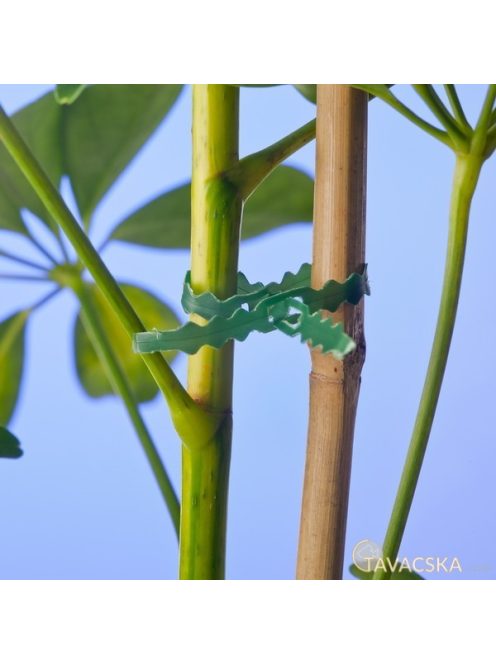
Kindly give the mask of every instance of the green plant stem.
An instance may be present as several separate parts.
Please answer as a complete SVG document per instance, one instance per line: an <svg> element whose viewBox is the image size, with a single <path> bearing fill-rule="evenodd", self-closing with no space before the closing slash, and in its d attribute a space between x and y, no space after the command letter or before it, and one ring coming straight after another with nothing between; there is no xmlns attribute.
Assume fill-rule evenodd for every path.
<svg viewBox="0 0 496 664"><path fill-rule="evenodd" d="M46 208L68 238L82 263L88 270L130 337L139 332L145 331L144 326L103 261L53 185L26 145L9 118L0 106L0 138ZM183 441L198 440L208 441L220 425L220 419L200 408L187 393L160 353L141 356L169 405L174 426Z"/></svg>
<svg viewBox="0 0 496 664"><path fill-rule="evenodd" d="M236 87L225 85L194 85L193 93L192 255L191 282L194 293L209 291L221 298L226 298L236 293L238 255L242 202L241 197L231 182L222 175L238 164L239 91ZM233 342L218 350L206 346L190 358L188 370L188 389L192 397L206 409L221 418L221 426L208 442L183 445L182 498L180 550L180 579L219 579L224 577L228 482L231 444L232 408ZM197 316L191 316L197 322L204 322Z"/></svg>
<svg viewBox="0 0 496 664"><path fill-rule="evenodd" d="M486 157L488 157L493 153L496 148L496 126L494 126L488 131L487 138L487 144Z"/></svg>
<svg viewBox="0 0 496 664"><path fill-rule="evenodd" d="M472 129L467 119L457 93L455 85L451 84L445 84L444 87L446 94L454 115L458 121L461 126L468 130Z"/></svg>
<svg viewBox="0 0 496 664"><path fill-rule="evenodd" d="M121 398L153 473L172 520L177 537L179 532L180 507L175 491L148 429L140 413L127 377L102 326L87 285L80 278L74 280L73 290L81 305L81 316L84 327L100 360L115 393Z"/></svg>
<svg viewBox="0 0 496 664"><path fill-rule="evenodd" d="M450 147L454 147L451 138L447 132L436 127L419 116L397 98L389 89L387 85L353 85L352 87L362 90L382 100L424 131Z"/></svg>
<svg viewBox="0 0 496 664"><path fill-rule="evenodd" d="M452 139L455 145L464 145L467 141L467 132L465 127L459 125L455 119L451 115L436 92L432 85L423 85L413 85L414 89L441 124L445 128Z"/></svg>
<svg viewBox="0 0 496 664"><path fill-rule="evenodd" d="M262 150L247 156L240 160L237 165L225 174L238 189L245 202L261 183L277 166L297 151L315 139L316 129L316 120L314 119L304 125L275 143ZM389 86L382 86L387 93ZM302 88L316 86L293 86ZM370 99L374 98L375 94L371 94Z"/></svg>
<svg viewBox="0 0 496 664"><path fill-rule="evenodd" d="M392 566L395 563L413 499L432 425L447 361L455 320L462 278L470 209L472 199L484 159L481 155L472 153L467 155L458 155L455 168L450 209L449 235L442 293L435 335L423 390L408 452L384 542L382 554L385 565L378 568L374 574L374 579L389 579L388 560Z"/></svg>
<svg viewBox="0 0 496 664"><path fill-rule="evenodd" d="M298 150L315 139L316 123L315 119L304 125L275 143L260 151L243 158L226 175L237 188L244 201L248 198L268 175L282 162Z"/></svg>
<svg viewBox="0 0 496 664"><path fill-rule="evenodd" d="M490 139L489 131L491 126L491 117L493 112L493 108L496 98L496 84L488 85L488 88L482 107L477 124L473 133L471 145L471 151L479 154L483 154L487 159L488 155L487 150Z"/></svg>

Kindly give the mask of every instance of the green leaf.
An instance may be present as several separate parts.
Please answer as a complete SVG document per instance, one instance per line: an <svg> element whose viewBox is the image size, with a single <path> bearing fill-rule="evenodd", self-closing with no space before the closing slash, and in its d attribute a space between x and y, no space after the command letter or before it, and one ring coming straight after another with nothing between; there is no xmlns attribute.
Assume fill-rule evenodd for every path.
<svg viewBox="0 0 496 664"><path fill-rule="evenodd" d="M352 87L363 91L369 93L369 101L375 98L376 96L380 98L381 97L388 94L390 89L395 84L387 84L357 85L353 84Z"/></svg>
<svg viewBox="0 0 496 664"><path fill-rule="evenodd" d="M279 166L260 185L246 203L243 217L242 238L247 239L269 231L284 225L297 222L311 222L313 218L313 204L314 182L311 177L299 170L288 166Z"/></svg>
<svg viewBox="0 0 496 664"><path fill-rule="evenodd" d="M66 170L71 180L73 190L82 217L88 225L96 206L117 178L158 126L173 105L182 89L181 85L95 85L89 87L76 103L64 108L65 116L63 137Z"/></svg>
<svg viewBox="0 0 496 664"><path fill-rule="evenodd" d="M295 168L280 165L262 183L245 204L243 216L242 239L250 238L289 223L301 221L307 222L312 220L313 212L313 179ZM165 193L130 215L115 228L111 235L111 239L146 246L161 248L189 248L191 231L191 186L187 184Z"/></svg>
<svg viewBox="0 0 496 664"><path fill-rule="evenodd" d="M391 580L425 580L422 576L415 572L411 571L406 568L400 570L399 566L391 575ZM361 569L354 564L352 564L349 568L350 573L357 578L363 580L372 580L373 576L373 571L369 572Z"/></svg>
<svg viewBox="0 0 496 664"><path fill-rule="evenodd" d="M99 313L101 322L123 367L134 392L137 401L144 402L153 399L159 389L139 356L133 354L131 342L118 319L98 289L94 288L92 292L96 309ZM78 315L75 326L74 337L74 350L77 374L82 387L90 397L97 398L114 393L103 368ZM179 323L178 319L169 307L149 292L137 286L126 284L119 284L147 328L158 324L166 329L175 328ZM166 358L169 362L174 358L175 353L167 353Z"/></svg>
<svg viewBox="0 0 496 664"><path fill-rule="evenodd" d="M82 84L60 84L56 86L54 93L55 99L58 104L65 105L69 105L73 103L81 94L86 87L86 85Z"/></svg>
<svg viewBox="0 0 496 664"><path fill-rule="evenodd" d="M293 87L304 97L310 102L315 104L316 102L317 88L316 84L294 84Z"/></svg>
<svg viewBox="0 0 496 664"><path fill-rule="evenodd" d="M48 93L33 103L23 108L12 116L12 121L54 185L58 188L62 173L62 155L60 137L61 108L56 103L52 94ZM21 209L26 208L45 221L49 227L53 229L53 223L50 216L4 146L0 143L0 228L29 235L20 214Z"/></svg>
<svg viewBox="0 0 496 664"><path fill-rule="evenodd" d="M7 425L11 419L17 403L22 377L24 361L25 343L25 328L29 313L25 310L14 314L0 323L0 425Z"/></svg>
<svg viewBox="0 0 496 664"><path fill-rule="evenodd" d="M191 186L187 184L172 190L160 196L136 211L120 223L113 231L110 238L129 243L159 248L189 248L191 231Z"/></svg>
<svg viewBox="0 0 496 664"><path fill-rule="evenodd" d="M13 434L3 427L0 426L0 458L10 458L15 459L21 457L23 454L19 441Z"/></svg>

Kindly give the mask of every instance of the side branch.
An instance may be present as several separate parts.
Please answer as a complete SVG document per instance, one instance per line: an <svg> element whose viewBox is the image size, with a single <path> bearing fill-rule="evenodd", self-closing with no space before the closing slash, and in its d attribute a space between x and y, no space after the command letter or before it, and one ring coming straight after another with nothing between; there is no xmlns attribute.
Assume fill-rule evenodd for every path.
<svg viewBox="0 0 496 664"><path fill-rule="evenodd" d="M466 145L466 140L471 131L464 126L459 124L452 116L444 105L441 99L437 94L433 86L425 84L413 85L414 90L424 102L451 137L455 144Z"/></svg>
<svg viewBox="0 0 496 664"><path fill-rule="evenodd" d="M130 337L136 333L145 331L143 324L98 253L33 155L2 108L0 106L0 138L18 166L52 217L69 239L82 263L87 268ZM205 412L193 401L163 357L159 353L142 358L146 364L168 403L176 430L183 440L210 439L220 424L219 418Z"/></svg>
<svg viewBox="0 0 496 664"><path fill-rule="evenodd" d="M74 280L73 290L81 305L81 311L83 324L111 384L114 391L121 399L145 454L171 518L177 538L179 533L180 505L173 486L166 469L140 411L127 376L107 336L99 318L98 312L95 308L91 291L86 283L79 277Z"/></svg>
<svg viewBox="0 0 496 664"><path fill-rule="evenodd" d="M316 121L312 120L279 141L262 150L241 159L235 167L224 174L231 183L235 185L243 200L247 199L270 173L281 163L290 156L315 138Z"/></svg>
<svg viewBox="0 0 496 664"><path fill-rule="evenodd" d="M447 132L442 130L428 122L419 116L397 98L389 89L387 85L364 85L360 84L351 86L372 95L382 100L420 128L432 136L450 147L453 147L452 141Z"/></svg>

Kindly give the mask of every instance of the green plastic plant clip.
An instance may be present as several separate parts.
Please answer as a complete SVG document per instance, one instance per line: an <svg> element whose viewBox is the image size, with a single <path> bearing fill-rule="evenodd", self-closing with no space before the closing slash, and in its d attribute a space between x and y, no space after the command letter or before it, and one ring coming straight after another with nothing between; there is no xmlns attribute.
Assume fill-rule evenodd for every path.
<svg viewBox="0 0 496 664"><path fill-rule="evenodd" d="M179 350L193 355L204 345L219 349L230 340L244 341L251 332L267 333L277 329L289 336L300 336L302 342L307 342L314 348L320 348L323 353L333 353L339 360L355 348L355 343L344 331L342 324L334 324L331 318L320 316L323 310L333 312L344 302L356 305L364 294L370 294L366 266L362 265L342 283L330 280L319 290L311 288L311 264L303 264L297 273L287 272L281 281L267 284L257 283L251 284L241 272L238 276L238 293L224 300L220 300L212 293L193 294L189 271L186 276L183 290L182 303L185 312L198 314L208 321L204 326L190 321L176 330L143 332L134 335L133 348L136 353L149 353Z"/></svg>

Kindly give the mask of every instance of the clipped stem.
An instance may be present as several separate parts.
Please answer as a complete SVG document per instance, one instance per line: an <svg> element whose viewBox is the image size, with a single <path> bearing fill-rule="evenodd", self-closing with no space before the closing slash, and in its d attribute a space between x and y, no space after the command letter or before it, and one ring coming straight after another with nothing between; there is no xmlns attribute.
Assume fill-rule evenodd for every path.
<svg viewBox="0 0 496 664"><path fill-rule="evenodd" d="M82 263L88 270L130 337L139 332L145 331L143 324L98 253L33 155L2 108L0 106L0 136L9 152L49 212L68 238ZM160 353L141 356L167 401L175 428L183 441L198 440L209 440L220 424L220 420L213 415L204 411L196 404L183 387Z"/></svg>
<svg viewBox="0 0 496 664"><path fill-rule="evenodd" d="M316 121L314 119L277 142L260 151L247 156L240 160L235 167L225 174L237 188L244 201L252 194L261 183L278 165L315 138Z"/></svg>
<svg viewBox="0 0 496 664"><path fill-rule="evenodd" d="M220 298L226 298L236 293L238 256L242 201L235 187L223 174L238 165L239 89L226 85L194 85L193 90L193 137L191 283L195 293L210 291ZM182 500L180 550L180 579L219 579L224 577L228 484L231 445L232 415L233 342L218 350L206 346L190 358L188 369L188 389L192 397L205 409L221 418L221 426L209 441L183 445ZM204 319L194 315L195 322L202 323Z"/></svg>
<svg viewBox="0 0 496 664"><path fill-rule="evenodd" d="M81 316L84 327L100 360L115 393L121 398L150 466L172 520L176 534L179 535L180 505L173 486L148 429L141 415L130 385L126 375L101 324L98 313L94 305L89 285L83 282L80 277L75 277L72 287L81 305Z"/></svg>
<svg viewBox="0 0 496 664"><path fill-rule="evenodd" d="M340 579L342 575L354 427L359 391L361 370L365 355L362 300L356 307L346 303L333 314L333 320L342 322L347 333L355 340L357 347L342 362L317 350L312 351L312 370L310 376L310 396L308 434L298 553L297 579ZM367 94L344 85L317 85L317 136L312 275L312 287L319 288L331 278L342 282L364 261L365 239L366 142L367 132Z"/></svg>
<svg viewBox="0 0 496 664"><path fill-rule="evenodd" d="M484 158L479 155L457 155L450 208L450 223L447 252L441 299L435 335L423 390L408 452L385 538L383 546L382 556L386 564L378 567L374 574L374 579L386 579L390 577L389 565L394 565L404 532L422 465L436 409L447 362L455 321L461 285L471 203Z"/></svg>

